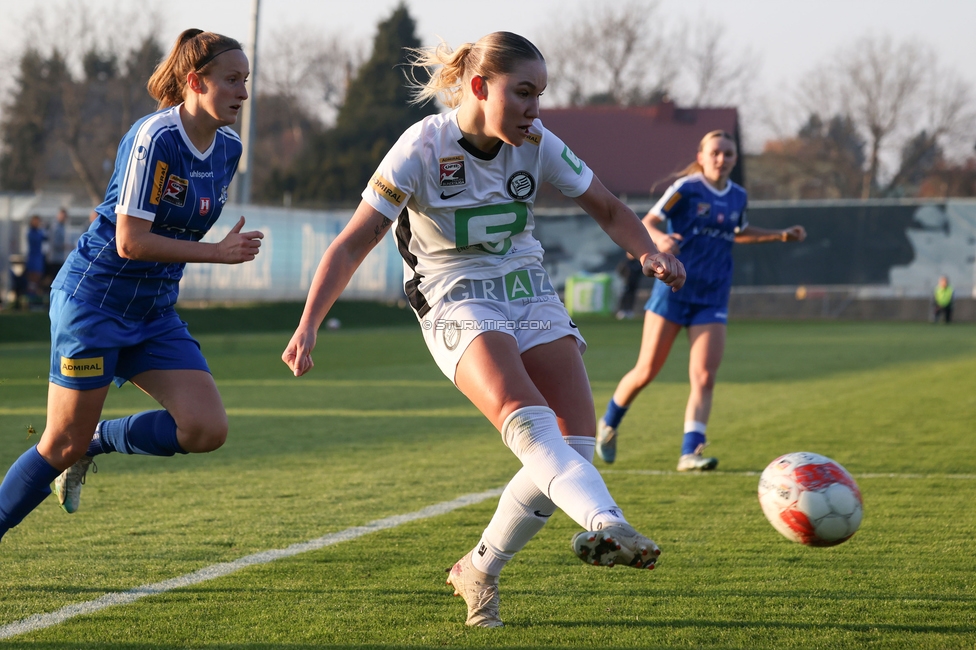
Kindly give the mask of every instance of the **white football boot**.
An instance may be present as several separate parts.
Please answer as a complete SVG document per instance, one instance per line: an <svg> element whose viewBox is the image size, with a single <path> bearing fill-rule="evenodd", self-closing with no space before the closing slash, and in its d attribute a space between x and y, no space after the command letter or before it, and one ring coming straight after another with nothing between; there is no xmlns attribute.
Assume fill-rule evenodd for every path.
<svg viewBox="0 0 976 650"><path fill-rule="evenodd" d="M466 622L468 626L486 627L490 628L503 626L499 613L498 576L490 576L476 569L472 564L469 552L456 563L450 571L446 583L453 586L455 590L454 595L460 596L465 600L468 612Z"/></svg>

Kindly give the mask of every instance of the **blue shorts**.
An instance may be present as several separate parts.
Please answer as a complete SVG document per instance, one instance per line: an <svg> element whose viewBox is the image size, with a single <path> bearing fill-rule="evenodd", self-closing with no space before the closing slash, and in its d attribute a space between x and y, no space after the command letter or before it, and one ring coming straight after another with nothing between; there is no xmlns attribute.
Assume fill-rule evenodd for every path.
<svg viewBox="0 0 976 650"><path fill-rule="evenodd" d="M51 353L50 382L73 390L89 390L103 387L114 381L119 386L136 375L149 370L193 369L211 372L201 352L199 344L189 333L186 325L174 311L150 320L127 320L72 297L65 291L53 290L50 297Z"/></svg>
<svg viewBox="0 0 976 650"><path fill-rule="evenodd" d="M650 311L670 321L685 327L715 323L727 324L728 316L728 298L722 304L704 304L684 302L677 299L675 293L666 285L658 280L655 284L650 297L645 305L645 310Z"/></svg>

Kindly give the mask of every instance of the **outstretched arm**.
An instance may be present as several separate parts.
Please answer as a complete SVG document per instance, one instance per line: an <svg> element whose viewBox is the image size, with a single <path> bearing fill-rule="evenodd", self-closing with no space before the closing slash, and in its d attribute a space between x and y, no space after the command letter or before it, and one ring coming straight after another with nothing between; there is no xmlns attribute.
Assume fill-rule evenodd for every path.
<svg viewBox="0 0 976 650"><path fill-rule="evenodd" d="M116 247L120 258L165 263L178 263L201 262L236 264L253 260L258 253L263 234L258 231L241 232L245 220L243 215L223 240L215 244L188 240L178 240L151 232L152 222L147 220L121 214L117 216L116 235Z"/></svg>
<svg viewBox="0 0 976 650"><path fill-rule="evenodd" d="M347 285L356 269L389 229L392 221L364 201L359 206L348 224L328 248L321 259L314 276L300 322L282 356L282 360L293 372L296 377L305 374L314 366L311 355L316 342L317 331L328 312Z"/></svg>
<svg viewBox="0 0 976 650"><path fill-rule="evenodd" d="M793 241L802 242L806 236L806 232L803 226L799 225L795 225L785 229L765 229L749 225L738 233L735 238L735 243L747 243L786 242Z"/></svg>
<svg viewBox="0 0 976 650"><path fill-rule="evenodd" d="M642 263L644 275L659 278L675 290L679 289L685 282L685 271L683 266L673 255L659 252L644 225L632 210L606 189L595 175L589 187L581 196L575 198L576 203L593 218L614 242Z"/></svg>

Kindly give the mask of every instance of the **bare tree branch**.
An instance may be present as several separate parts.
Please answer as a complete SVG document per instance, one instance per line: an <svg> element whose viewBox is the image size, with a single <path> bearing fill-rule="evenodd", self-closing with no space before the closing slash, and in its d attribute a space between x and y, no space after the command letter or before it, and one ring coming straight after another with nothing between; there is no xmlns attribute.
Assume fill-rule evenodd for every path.
<svg viewBox="0 0 976 650"><path fill-rule="evenodd" d="M750 93L752 83L756 78L761 65L758 57L750 48L734 51L729 43L725 25L700 16L692 27L686 27L685 52L683 56L682 79L679 88L688 88L688 93L674 92L677 97L694 106L713 105L736 106L746 100Z"/></svg>
<svg viewBox="0 0 976 650"><path fill-rule="evenodd" d="M333 123L338 109L344 101L346 88L355 71L362 63L365 55L340 34L324 35L303 26L293 26L274 33L269 40L270 44L262 54L262 93L275 94L294 102L308 115L315 116L325 125Z"/></svg>
<svg viewBox="0 0 976 650"><path fill-rule="evenodd" d="M579 105L600 100L621 105L643 103L669 89L678 73L678 52L672 47L658 12L658 3L653 0L630 0L624 3L599 3L597 10L591 5L580 5L576 17L561 22L540 40L541 48L546 57L549 70L550 93L556 104Z"/></svg>

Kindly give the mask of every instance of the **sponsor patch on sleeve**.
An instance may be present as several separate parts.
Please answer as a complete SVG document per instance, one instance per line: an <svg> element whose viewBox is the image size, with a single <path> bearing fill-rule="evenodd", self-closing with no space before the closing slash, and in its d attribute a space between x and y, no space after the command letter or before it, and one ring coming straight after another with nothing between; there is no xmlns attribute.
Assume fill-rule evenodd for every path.
<svg viewBox="0 0 976 650"><path fill-rule="evenodd" d="M542 135L530 131L525 137L525 140L537 146L541 144Z"/></svg>
<svg viewBox="0 0 976 650"><path fill-rule="evenodd" d="M665 211L670 211L674 206L681 198L680 192L675 192L662 209Z"/></svg>
<svg viewBox="0 0 976 650"><path fill-rule="evenodd" d="M391 183L386 179L377 173L372 178L370 182L370 187L380 195L395 206L400 207L404 201L406 194Z"/></svg>
<svg viewBox="0 0 976 650"><path fill-rule="evenodd" d="M150 197L150 204L154 205L158 205L162 197L163 193L165 180L168 172L168 164L160 160L156 164L153 181L152 193Z"/></svg>
<svg viewBox="0 0 976 650"><path fill-rule="evenodd" d="M103 357L99 357L80 359L70 359L62 356L61 359L60 371L63 377L98 377L104 375L104 368Z"/></svg>
<svg viewBox="0 0 976 650"><path fill-rule="evenodd" d="M579 158L569 149L569 147L564 145L563 151L561 155L563 159L577 175L581 175L583 169L583 165Z"/></svg>

